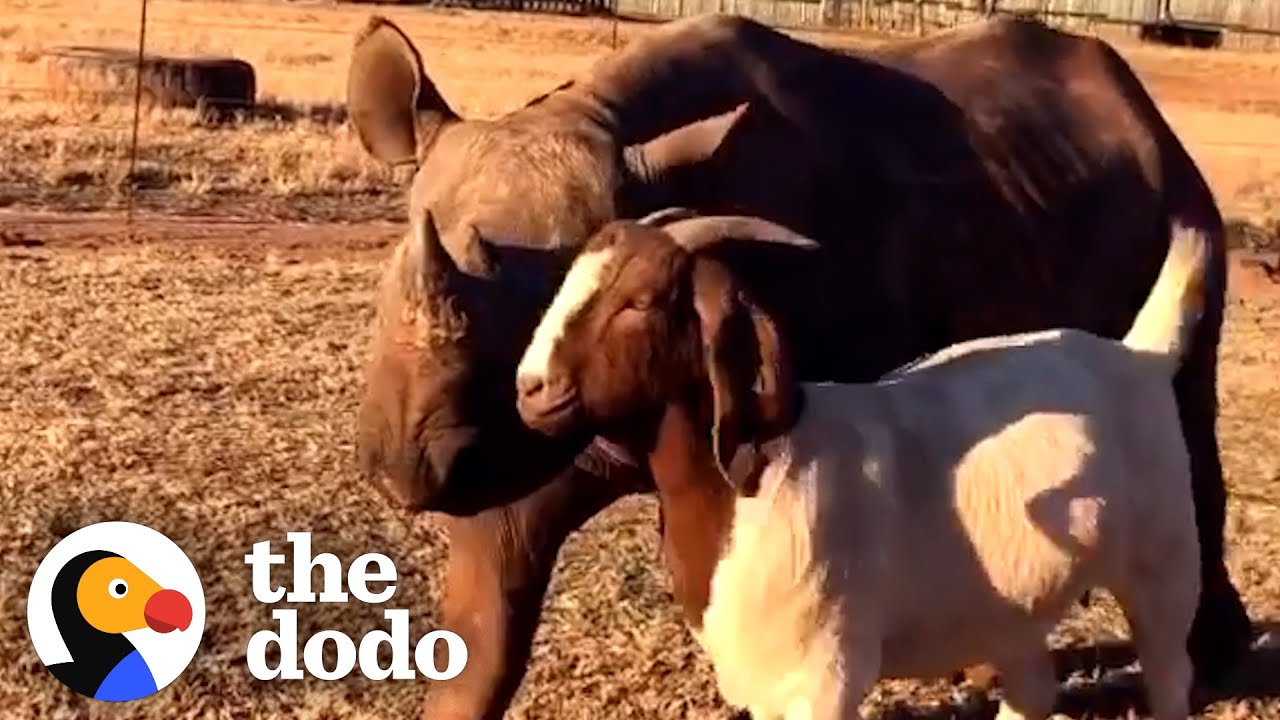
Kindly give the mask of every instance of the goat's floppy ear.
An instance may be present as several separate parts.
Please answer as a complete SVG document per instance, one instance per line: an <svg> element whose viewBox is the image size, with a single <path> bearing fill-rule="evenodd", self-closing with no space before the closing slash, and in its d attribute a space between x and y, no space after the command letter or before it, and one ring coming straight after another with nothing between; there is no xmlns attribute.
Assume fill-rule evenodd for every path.
<svg viewBox="0 0 1280 720"><path fill-rule="evenodd" d="M734 457L742 444L757 445L773 434L785 430L791 419L794 393L789 362L774 321L743 296L722 264L703 260L694 264L694 301L700 323L706 372L712 391L712 451L716 464L726 480L736 487L745 479L731 473Z"/></svg>
<svg viewBox="0 0 1280 720"><path fill-rule="evenodd" d="M785 432L793 422L796 411L796 392L790 358L775 321L751 303L747 303L746 308L751 319L758 363L754 388L757 419L757 442L764 442L774 435Z"/></svg>

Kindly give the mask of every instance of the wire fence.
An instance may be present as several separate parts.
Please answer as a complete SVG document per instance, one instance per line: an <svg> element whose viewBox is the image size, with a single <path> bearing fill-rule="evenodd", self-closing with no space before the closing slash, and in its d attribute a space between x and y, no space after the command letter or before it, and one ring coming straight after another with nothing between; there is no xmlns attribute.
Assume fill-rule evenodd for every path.
<svg viewBox="0 0 1280 720"><path fill-rule="evenodd" d="M993 15L1026 15L1063 28L1091 33L1118 32L1136 35L1146 40L1197 47L1231 47L1245 49L1280 49L1280 0L619 0L619 11L625 15L671 18L707 12L730 12L750 16L775 25L798 28L812 27L857 29L920 34Z"/></svg>
<svg viewBox="0 0 1280 720"><path fill-rule="evenodd" d="M673 17L713 11L747 14L780 26L858 27L913 34L999 12L1033 12L1056 22L1117 23L1121 5L1129 18L1176 18L1190 8L1189 0L468 0L439 0L414 4L600 17L587 31L578 19L544 28L508 15L479 30L458 28L485 20L399 6L267 4L245 2L245 11L228 18L229 4L179 0L98 0L84 11L70 2L20 10L0 21L0 121L4 124L0 147L9 160L0 170L0 206L55 206L116 212L131 226L139 208L211 209L221 215L262 213L298 219L398 217L403 177L367 158L345 123L345 68L354 34L372 12L387 15L406 26L443 82L467 75L473 92L458 93L446 84L445 96L493 96L458 109L481 115L516 104L522 90L531 98L620 41L618 18L633 15ZM1222 16L1243 12L1221 0ZM1255 0L1280 9L1280 0Z"/></svg>
<svg viewBox="0 0 1280 720"><path fill-rule="evenodd" d="M411 23L415 41L464 46L474 31L439 30L437 26L466 24L447 13L351 3L319 8L290 3L232 3L179 0L93 0L86 6L56 2L16 10L0 20L0 117L4 127L0 149L19 160L0 166L0 207L55 205L118 212L130 225L140 202L164 188L204 198L178 197L177 205L215 205L220 196L227 211L276 205L320 206L326 191L369 196L395 196L402 178L362 156L345 125L345 70L351 43L364 20L373 12ZM486 0L432 4L571 16L616 17L616 0ZM495 20L496 41L518 64L543 52L542 42L510 34ZM582 57L619 44L617 22L611 22L585 46L572 49ZM508 78L486 73L477 82L504 84ZM530 95L546 90L544 82L531 88ZM558 84L561 68L546 76Z"/></svg>

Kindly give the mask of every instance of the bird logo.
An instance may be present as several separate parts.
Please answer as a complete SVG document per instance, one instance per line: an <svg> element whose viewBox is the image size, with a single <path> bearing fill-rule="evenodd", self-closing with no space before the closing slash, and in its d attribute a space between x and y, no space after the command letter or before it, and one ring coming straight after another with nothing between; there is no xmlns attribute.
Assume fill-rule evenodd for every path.
<svg viewBox="0 0 1280 720"><path fill-rule="evenodd" d="M161 533L136 523L109 522L83 527L57 543L37 568L28 599L28 625L37 654L55 677L77 693L98 700L118 702L133 700L154 694L177 678L194 656L203 631L205 607L202 587L193 566L179 547Z"/></svg>

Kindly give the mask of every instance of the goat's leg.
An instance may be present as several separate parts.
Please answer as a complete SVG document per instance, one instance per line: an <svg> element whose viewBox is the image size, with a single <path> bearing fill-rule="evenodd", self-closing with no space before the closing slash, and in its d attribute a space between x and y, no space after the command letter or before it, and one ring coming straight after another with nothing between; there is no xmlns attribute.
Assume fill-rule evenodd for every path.
<svg viewBox="0 0 1280 720"><path fill-rule="evenodd" d="M878 638L871 638L867 641L856 643L851 651L846 654L843 662L837 662L835 658L820 669L808 685L809 696L795 699L786 707L782 720L862 720L861 705L867 693L879 678L880 672L881 651Z"/></svg>
<svg viewBox="0 0 1280 720"><path fill-rule="evenodd" d="M1015 655L1001 659L996 664L1000 675L1003 689L1003 698L995 720L1043 720L1051 715L1056 702L1059 686L1050 653L1042 643L1036 643Z"/></svg>
<svg viewBox="0 0 1280 720"><path fill-rule="evenodd" d="M1190 695L1192 683L1192 666L1185 648L1185 633L1176 632L1177 623L1167 626L1134 618L1130 622L1143 671L1143 678L1151 708L1153 720L1186 720L1190 714Z"/></svg>
<svg viewBox="0 0 1280 720"><path fill-rule="evenodd" d="M874 681L861 680L861 675L856 678L835 677L823 687L817 697L796 699L788 705L783 716L776 720L862 720L861 703ZM752 714L752 720L759 720L764 717Z"/></svg>
<svg viewBox="0 0 1280 720"><path fill-rule="evenodd" d="M1160 557L1147 558L1127 570L1111 590L1126 617L1137 651L1154 720L1184 720L1188 719L1193 670L1186 643L1195 615L1199 589L1193 569L1196 557L1193 538L1189 538L1187 543L1169 542L1153 543Z"/></svg>
<svg viewBox="0 0 1280 720"><path fill-rule="evenodd" d="M530 495L511 504L466 517L447 517L450 544L439 626L459 633L469 649L467 666L457 678L434 686L428 691L422 710L423 720L498 720L503 716L526 671L533 635L540 618L544 595L558 551L568 535L601 510L624 495L641 490L643 486L613 478L606 480L575 467ZM437 643L437 650L443 652L445 644Z"/></svg>
<svg viewBox="0 0 1280 720"><path fill-rule="evenodd" d="M951 683L958 685L966 680L976 689L985 693L991 691L999 680L998 671L990 664L970 665L951 676ZM1085 591L1077 603L1082 607L1087 609L1091 602L1091 591Z"/></svg>

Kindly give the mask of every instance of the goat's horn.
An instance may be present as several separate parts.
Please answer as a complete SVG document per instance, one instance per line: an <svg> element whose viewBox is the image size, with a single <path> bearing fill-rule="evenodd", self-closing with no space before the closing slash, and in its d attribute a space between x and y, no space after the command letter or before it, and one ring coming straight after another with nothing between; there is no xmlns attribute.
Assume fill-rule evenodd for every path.
<svg viewBox="0 0 1280 720"><path fill-rule="evenodd" d="M652 212L636 221L638 224L659 227L682 220L693 218L698 216L697 211L689 208L681 207L669 207Z"/></svg>
<svg viewBox="0 0 1280 720"><path fill-rule="evenodd" d="M736 239L785 245L807 250L820 249L819 243L793 230L773 222L756 217L730 215L697 217L675 220L663 228L679 245L689 252L696 252L728 239Z"/></svg>

